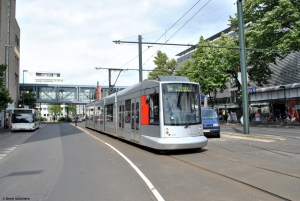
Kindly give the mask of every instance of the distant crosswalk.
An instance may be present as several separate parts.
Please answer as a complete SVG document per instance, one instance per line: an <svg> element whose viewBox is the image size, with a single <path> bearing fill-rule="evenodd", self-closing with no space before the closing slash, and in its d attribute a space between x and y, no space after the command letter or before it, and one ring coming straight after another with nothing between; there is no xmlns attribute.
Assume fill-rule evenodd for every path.
<svg viewBox="0 0 300 201"><path fill-rule="evenodd" d="M4 158L6 156L17 148L19 145L14 145L14 146L9 148L3 149L0 150L0 159Z"/></svg>

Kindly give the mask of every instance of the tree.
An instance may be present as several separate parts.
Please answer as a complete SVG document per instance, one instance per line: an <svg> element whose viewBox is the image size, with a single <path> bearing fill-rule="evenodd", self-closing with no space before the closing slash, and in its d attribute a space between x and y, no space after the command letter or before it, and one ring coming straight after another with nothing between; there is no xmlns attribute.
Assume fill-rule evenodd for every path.
<svg viewBox="0 0 300 201"><path fill-rule="evenodd" d="M61 109L60 105L56 104L52 105L51 104L48 108L50 112L50 113L54 114L57 120L57 114L61 114Z"/></svg>
<svg viewBox="0 0 300 201"><path fill-rule="evenodd" d="M191 60L186 60L182 66L178 69L180 71L175 72L174 75L177 76L188 77L188 72L186 72L190 70L193 63L193 61Z"/></svg>
<svg viewBox="0 0 300 201"><path fill-rule="evenodd" d="M148 74L148 78L145 80L154 80L158 78L158 76L168 76L172 75L176 67L177 63L175 59L173 59L169 60L168 55L167 57L166 53L163 53L159 50L154 58L155 58L154 62L157 67L154 68L155 71L153 71Z"/></svg>
<svg viewBox="0 0 300 201"><path fill-rule="evenodd" d="M68 105L67 108L68 106L68 110L69 114L71 111L74 116L76 113L76 105Z"/></svg>
<svg viewBox="0 0 300 201"><path fill-rule="evenodd" d="M244 23L248 26L245 30L245 38L249 46L253 48L276 50L281 50L279 51L248 51L247 57L247 64L250 68L248 70L249 76L251 81L255 81L260 86L267 84L273 72L269 69L269 63L273 63L276 64L276 59L283 59L291 52L283 52L286 51L300 51L300 1L296 0L276 0L272 1L258 0L246 0L243 5ZM230 18L231 25L236 26L238 23L237 16Z"/></svg>
<svg viewBox="0 0 300 201"><path fill-rule="evenodd" d="M13 99L11 97L9 93L9 90L5 88L5 73L7 66L5 64L1 64L0 67L0 109L1 111L7 108L8 104L9 103L13 103Z"/></svg>
<svg viewBox="0 0 300 201"><path fill-rule="evenodd" d="M208 41L203 39L201 36L197 48L192 57L195 61L191 63L187 63L181 68L178 70L185 70L189 66L188 71L194 71L188 74L188 78L192 81L200 83L202 93L208 94L212 103L214 103L216 99L216 94L220 91L224 91L227 87L226 83L228 82L229 78L235 79L238 89L240 86L237 80L237 74L236 69L239 64L239 52L233 49L221 48L212 48L212 46L220 46L237 47L237 43L235 39L228 35L222 34L220 38L212 44ZM211 46L210 48L206 46Z"/></svg>
<svg viewBox="0 0 300 201"><path fill-rule="evenodd" d="M35 95L36 95L32 88L30 88L28 92L29 93L23 93L22 95L24 99L24 105L28 105L30 109L31 108L35 108L36 106L36 100Z"/></svg>

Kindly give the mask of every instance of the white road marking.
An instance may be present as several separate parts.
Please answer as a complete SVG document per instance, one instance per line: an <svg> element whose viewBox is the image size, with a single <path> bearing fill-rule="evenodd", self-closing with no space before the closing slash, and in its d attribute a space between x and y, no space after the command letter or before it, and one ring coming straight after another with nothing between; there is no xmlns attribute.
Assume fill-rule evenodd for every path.
<svg viewBox="0 0 300 201"><path fill-rule="evenodd" d="M266 139L258 138L248 136L242 137L244 136L240 136L226 135L222 135L222 137L231 138L239 139L248 140L256 141L265 142L273 142L277 140Z"/></svg>
<svg viewBox="0 0 300 201"><path fill-rule="evenodd" d="M281 132L288 133L296 133L296 131L288 131L285 130ZM277 131L278 133L278 130L268 130L266 131L276 132Z"/></svg>
<svg viewBox="0 0 300 201"><path fill-rule="evenodd" d="M7 154L11 152L11 151L2 150L1 152L0 150L0 153L6 153Z"/></svg>
<svg viewBox="0 0 300 201"><path fill-rule="evenodd" d="M163 197L160 194L153 185L141 171L131 162L128 158L115 148L111 145L100 139L94 136L87 131L79 127L76 128L78 128L92 137L101 142L105 144L114 150L130 164L131 166L138 174L144 181L147 185L150 190L154 195L158 201L164 201Z"/></svg>
<svg viewBox="0 0 300 201"><path fill-rule="evenodd" d="M17 146L18 146L20 145L15 145L15 146L8 149L2 150L0 150L0 159L1 159L6 156L8 156L6 155L10 153L17 148Z"/></svg>

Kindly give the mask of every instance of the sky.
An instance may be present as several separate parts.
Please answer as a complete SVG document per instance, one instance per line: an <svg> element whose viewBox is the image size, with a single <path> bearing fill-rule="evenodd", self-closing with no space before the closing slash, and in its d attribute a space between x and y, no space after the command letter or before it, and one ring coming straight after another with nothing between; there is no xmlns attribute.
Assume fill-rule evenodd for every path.
<svg viewBox="0 0 300 201"><path fill-rule="evenodd" d="M65 84L76 85L96 85L98 81L100 86L108 86L108 68L127 69L138 69L139 64L138 55L138 44L125 43L117 44L111 42L116 40L138 42L138 35L142 36L142 42L150 42L184 44L197 44L201 35L207 38L227 28L229 23L229 16L233 16L237 11L236 0L107 0L17 0L16 11L16 18L21 31L20 42L20 72L27 70L31 72L45 71L50 72L59 72L65 79ZM155 68L153 60L158 50L166 53L169 58L177 60L177 54L189 47L152 45L144 44L142 48L142 57L143 69L150 70ZM112 71L111 84L118 86L130 86L139 82L139 71L123 70L119 76L119 71ZM143 71L143 79L147 78L148 71ZM107 69L96 70L96 66Z"/></svg>

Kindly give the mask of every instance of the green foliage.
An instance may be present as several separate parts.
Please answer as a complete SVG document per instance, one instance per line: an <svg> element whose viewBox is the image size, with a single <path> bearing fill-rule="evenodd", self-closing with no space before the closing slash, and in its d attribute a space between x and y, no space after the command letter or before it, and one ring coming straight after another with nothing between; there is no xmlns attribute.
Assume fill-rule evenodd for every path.
<svg viewBox="0 0 300 201"><path fill-rule="evenodd" d="M36 95L32 88L30 88L28 92L25 92L22 94L24 98L24 105L28 105L30 109L31 108L35 108L36 106L36 100L35 95Z"/></svg>
<svg viewBox="0 0 300 201"><path fill-rule="evenodd" d="M1 64L0 67L0 109L1 111L5 109L6 107L7 109L8 103L13 103L13 100L10 95L9 90L5 89L5 71L7 66L3 64Z"/></svg>
<svg viewBox="0 0 300 201"><path fill-rule="evenodd" d="M169 60L169 59L166 54L167 53L163 53L159 50L154 58L155 58L154 62L157 67L154 68L155 71L153 71L148 74L148 78L144 80L155 80L159 77L157 76L168 76L172 75L176 67L177 63L175 59L173 59Z"/></svg>
<svg viewBox="0 0 300 201"><path fill-rule="evenodd" d="M66 118L65 117L61 117L57 120L60 122L65 122ZM72 122L74 120L72 118L68 116L68 122Z"/></svg>
<svg viewBox="0 0 300 201"><path fill-rule="evenodd" d="M40 121L44 121L42 122L47 121L47 118L42 117L41 116Z"/></svg>
<svg viewBox="0 0 300 201"><path fill-rule="evenodd" d="M180 71L175 72L174 75L177 76L188 77L188 72L185 72L190 70L193 63L193 61L191 60L186 60L182 66L178 69Z"/></svg>
<svg viewBox="0 0 300 201"><path fill-rule="evenodd" d="M247 26L245 33L245 37L249 47L263 49L287 51L300 51L300 1L296 0L276 0L272 1L258 0L246 0L243 5L244 21ZM248 71L250 79L255 82L260 86L267 84L272 75L272 71L269 68L269 63L276 63L277 58L284 59L290 52L256 51L248 51L247 58L248 56L247 65L250 66ZM237 16L230 18L231 24L237 26Z"/></svg>
<svg viewBox="0 0 300 201"><path fill-rule="evenodd" d="M61 109L60 105L54 104L53 105L49 105L48 109L49 111L49 113L51 113L55 115L57 114L61 114Z"/></svg>
<svg viewBox="0 0 300 201"><path fill-rule="evenodd" d="M68 107L68 113L71 114L71 111L73 115L76 114L76 105L67 105L69 106L65 106ZM66 109L66 108L65 107L65 109ZM66 112L67 112L67 111L66 110Z"/></svg>
<svg viewBox="0 0 300 201"><path fill-rule="evenodd" d="M237 47L237 43L235 39L227 35L222 34L220 38L212 44L201 37L199 41L198 46L192 57L195 60L193 61L186 62L184 66L179 70L183 70L194 71L191 73L187 73L189 79L194 82L198 82L200 84L202 93L209 94L210 100L212 103L215 102L217 92L227 89L227 84L228 78L231 78L237 80L237 76L236 69L239 65L239 52L235 50L231 49L223 48L215 48L201 47L204 46L220 46ZM185 75L186 71L182 74ZM234 82L238 84L238 81Z"/></svg>

